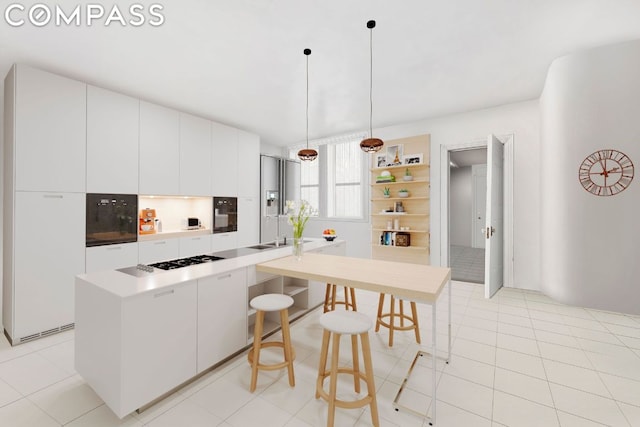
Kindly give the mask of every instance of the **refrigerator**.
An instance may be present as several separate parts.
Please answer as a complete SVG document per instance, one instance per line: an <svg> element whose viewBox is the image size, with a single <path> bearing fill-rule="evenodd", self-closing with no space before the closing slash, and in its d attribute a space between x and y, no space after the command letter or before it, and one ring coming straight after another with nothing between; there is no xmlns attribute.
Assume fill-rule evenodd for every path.
<svg viewBox="0 0 640 427"><path fill-rule="evenodd" d="M300 162L296 160L276 157L267 155L261 155L261 211L260 242L265 243L271 242L277 239L281 240L285 237L292 239L293 233L292 226L287 222L286 205L286 200L300 201Z"/></svg>

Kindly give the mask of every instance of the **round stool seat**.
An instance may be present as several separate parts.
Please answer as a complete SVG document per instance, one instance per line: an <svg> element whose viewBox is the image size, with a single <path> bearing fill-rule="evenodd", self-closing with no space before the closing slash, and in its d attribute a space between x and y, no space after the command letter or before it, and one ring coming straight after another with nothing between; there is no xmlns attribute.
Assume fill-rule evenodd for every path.
<svg viewBox="0 0 640 427"><path fill-rule="evenodd" d="M368 316L362 313L353 311L332 311L321 315L319 321L323 328L331 332L340 334L357 335L369 331L372 327L372 321Z"/></svg>
<svg viewBox="0 0 640 427"><path fill-rule="evenodd" d="M270 311L279 311L288 308L294 304L293 298L287 295L279 294L265 294L253 298L250 302L251 307L257 310L269 312Z"/></svg>

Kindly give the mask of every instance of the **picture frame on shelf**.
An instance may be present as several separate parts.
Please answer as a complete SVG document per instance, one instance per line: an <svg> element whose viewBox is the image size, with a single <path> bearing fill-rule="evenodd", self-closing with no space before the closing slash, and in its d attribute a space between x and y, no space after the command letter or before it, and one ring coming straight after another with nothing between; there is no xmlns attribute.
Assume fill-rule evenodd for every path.
<svg viewBox="0 0 640 427"><path fill-rule="evenodd" d="M403 155L402 158L402 163L406 165L413 164L419 164L423 163L423 153L419 153L415 154L411 154Z"/></svg>
<svg viewBox="0 0 640 427"><path fill-rule="evenodd" d="M387 165L387 155L385 154L376 154L375 161L375 167L381 168L382 167L386 167Z"/></svg>
<svg viewBox="0 0 640 427"><path fill-rule="evenodd" d="M396 145L388 146L386 152L386 158L387 166L394 166L403 164L403 144L398 144Z"/></svg>

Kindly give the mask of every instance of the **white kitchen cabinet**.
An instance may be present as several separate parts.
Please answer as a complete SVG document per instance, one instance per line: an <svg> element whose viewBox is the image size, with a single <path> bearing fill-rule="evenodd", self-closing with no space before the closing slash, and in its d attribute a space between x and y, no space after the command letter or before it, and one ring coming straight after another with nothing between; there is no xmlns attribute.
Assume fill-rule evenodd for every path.
<svg viewBox="0 0 640 427"><path fill-rule="evenodd" d="M238 187L237 191L239 196L260 197L260 141L259 136L239 129L238 134L238 168L237 173Z"/></svg>
<svg viewBox="0 0 640 427"><path fill-rule="evenodd" d="M15 167L15 191L40 191L85 192L86 186L86 84L20 64L12 69L15 94L15 105L12 112L15 126L15 138L13 142Z"/></svg>
<svg viewBox="0 0 640 427"><path fill-rule="evenodd" d="M211 235L198 235L200 236L183 237L179 239L179 257L181 258L210 253L211 251Z"/></svg>
<svg viewBox="0 0 640 427"><path fill-rule="evenodd" d="M238 213L237 247L243 247L258 244L260 239L260 206L259 197L251 197L239 196L237 205Z"/></svg>
<svg viewBox="0 0 640 427"><path fill-rule="evenodd" d="M179 131L180 124L178 111L142 101L140 107L139 169L139 193L147 195L179 195L180 164Z"/></svg>
<svg viewBox="0 0 640 427"><path fill-rule="evenodd" d="M321 304L324 302L326 290L326 282L308 281L308 288L309 286L308 297L309 301L308 305L310 308ZM312 250L309 252L331 255L337 255L346 256L346 241L340 241L334 243L331 245Z"/></svg>
<svg viewBox="0 0 640 427"><path fill-rule="evenodd" d="M212 145L212 186L213 196L234 197L238 195L238 181L242 179L238 174L243 172L245 168L243 163L239 163L238 158L238 129L213 122L212 127L211 139ZM243 165L241 168L237 168L239 164Z"/></svg>
<svg viewBox="0 0 640 427"><path fill-rule="evenodd" d="M211 121L184 113L180 113L180 194L187 196L212 196L212 155L211 132Z"/></svg>
<svg viewBox="0 0 640 427"><path fill-rule="evenodd" d="M14 343L19 343L22 338L72 325L74 321L74 276L85 271L85 195L80 193L15 192L13 240L13 265L4 268L13 268L13 282L9 284L5 282L5 291L9 291L11 299L4 302L10 304L11 313L4 313L13 319L11 324L4 324ZM5 235L5 240L12 237Z"/></svg>
<svg viewBox="0 0 640 427"><path fill-rule="evenodd" d="M124 415L159 397L167 391L193 377L196 373L197 351L196 347L197 331L197 281L190 281L178 285L167 287L124 300L122 306L122 401L126 405L122 409Z"/></svg>
<svg viewBox="0 0 640 427"><path fill-rule="evenodd" d="M211 239L211 246L212 252L216 252L231 249L237 248L237 232L232 232L228 233L224 233L212 234Z"/></svg>
<svg viewBox="0 0 640 427"><path fill-rule="evenodd" d="M87 88L87 192L100 193L138 194L138 172L139 100L90 85Z"/></svg>
<svg viewBox="0 0 640 427"><path fill-rule="evenodd" d="M140 242L138 242L138 262L142 264L148 264L173 259L179 258L179 239L166 239L162 240L155 240Z"/></svg>
<svg viewBox="0 0 640 427"><path fill-rule="evenodd" d="M91 247L86 248L86 272L89 273L97 271L110 270L131 266L135 266L138 262L138 243L126 243L124 244L117 244L101 246Z"/></svg>
<svg viewBox="0 0 640 427"><path fill-rule="evenodd" d="M198 280L198 320L197 373L201 372L234 353L246 345L247 335L247 281L246 268L236 270Z"/></svg>

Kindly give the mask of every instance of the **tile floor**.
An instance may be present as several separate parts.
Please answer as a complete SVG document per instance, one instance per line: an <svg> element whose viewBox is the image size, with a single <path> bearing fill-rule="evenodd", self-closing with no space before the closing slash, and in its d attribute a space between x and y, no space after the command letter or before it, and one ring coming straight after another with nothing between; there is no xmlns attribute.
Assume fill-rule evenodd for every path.
<svg viewBox="0 0 640 427"><path fill-rule="evenodd" d="M540 293L502 288L492 300L484 300L482 285L454 282L452 300L453 346L451 363L447 365L438 360L437 425L466 427L537 426L640 426L640 317L567 306L555 303ZM296 388L289 388L285 371L260 373L256 394L248 393L250 370L243 354L141 413L118 420L73 369L74 332L70 331L12 348L3 338L0 342L0 427L61 426L212 426L231 427L326 426L326 404L313 398L321 334L317 319L320 314L317 310L292 325L292 335L297 354L295 365ZM387 348L387 333L371 333L377 393L382 426L428 426L423 420L406 412L394 412L391 403L418 347L409 332L396 334L394 348ZM431 405L431 358L421 358L401 400L404 405L423 411ZM346 410L338 408L336 426L367 426L371 424L369 409ZM373 316L376 310L377 295L357 290L359 310ZM439 346L446 342L446 294L437 308ZM423 342L430 343L430 307L419 306ZM341 383L343 393L349 394L351 382L346 378ZM345 359L350 357L345 342Z"/></svg>
<svg viewBox="0 0 640 427"><path fill-rule="evenodd" d="M450 250L451 261L452 279L466 282L479 283L484 283L485 267L485 250L481 248L475 248L451 245Z"/></svg>

